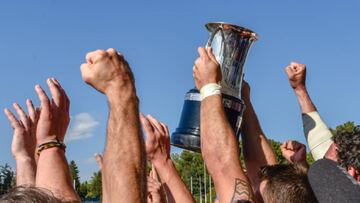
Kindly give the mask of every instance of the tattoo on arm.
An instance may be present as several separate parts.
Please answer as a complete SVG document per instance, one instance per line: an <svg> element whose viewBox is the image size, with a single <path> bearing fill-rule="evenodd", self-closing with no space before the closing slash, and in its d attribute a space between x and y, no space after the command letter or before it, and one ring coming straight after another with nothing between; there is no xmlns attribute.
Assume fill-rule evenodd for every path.
<svg viewBox="0 0 360 203"><path fill-rule="evenodd" d="M248 203L253 202L252 190L251 186L246 181L236 178L235 181L235 187L234 194L232 198L231 203Z"/></svg>

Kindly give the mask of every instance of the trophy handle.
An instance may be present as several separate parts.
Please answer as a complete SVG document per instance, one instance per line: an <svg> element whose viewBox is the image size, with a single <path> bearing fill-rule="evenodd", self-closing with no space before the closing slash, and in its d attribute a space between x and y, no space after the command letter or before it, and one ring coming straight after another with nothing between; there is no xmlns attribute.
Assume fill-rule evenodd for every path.
<svg viewBox="0 0 360 203"><path fill-rule="evenodd" d="M211 45L213 41L215 36L219 31L221 32L221 36L222 38L220 52L219 56L222 56L225 49L226 44L225 43L225 39L224 30L222 26L222 25L220 26L215 30L211 33L210 38L209 37L208 41L206 45L206 49L207 47L211 47ZM220 57L219 60L221 60ZM220 61L219 62L220 64Z"/></svg>

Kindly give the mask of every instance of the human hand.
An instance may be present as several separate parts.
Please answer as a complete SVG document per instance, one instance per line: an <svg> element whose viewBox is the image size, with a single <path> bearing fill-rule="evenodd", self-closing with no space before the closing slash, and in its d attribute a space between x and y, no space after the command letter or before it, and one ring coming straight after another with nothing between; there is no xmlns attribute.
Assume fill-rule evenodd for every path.
<svg viewBox="0 0 360 203"><path fill-rule="evenodd" d="M306 164L307 166L306 155L306 146L303 144L296 141L290 140L292 141L287 141L283 143L280 147L283 157L290 163L295 163Z"/></svg>
<svg viewBox="0 0 360 203"><path fill-rule="evenodd" d="M134 81L132 73L128 64L124 57L118 53L115 49L111 48L106 51L100 50L90 52L86 55L86 59L87 63L82 64L80 68L81 68L82 77L85 82L93 87L100 92L107 95L114 91L118 91L120 87L120 89L125 86L134 86Z"/></svg>
<svg viewBox="0 0 360 203"><path fill-rule="evenodd" d="M199 58L196 59L195 64L193 68L193 75L197 89L199 90L205 85L211 83L220 83L221 81L221 73L220 66L212 52L212 48L210 47L206 49L201 47L198 48Z"/></svg>
<svg viewBox="0 0 360 203"><path fill-rule="evenodd" d="M70 121L69 109L70 107L70 101L64 90L61 86L59 82L54 78L49 78L47 81L52 97L51 102L43 89L38 85L35 86L36 93L37 93L40 100L41 106L40 116L38 122L36 133L37 139L37 145L53 140L57 139L62 142L64 141L65 134Z"/></svg>
<svg viewBox="0 0 360 203"><path fill-rule="evenodd" d="M99 167L99 170L102 171L103 165L103 158L101 154L96 153L95 155L95 159Z"/></svg>
<svg viewBox="0 0 360 203"><path fill-rule="evenodd" d="M287 73L290 84L293 89L296 90L305 88L306 74L306 65L293 62L290 65L285 68L286 73Z"/></svg>
<svg viewBox="0 0 360 203"><path fill-rule="evenodd" d="M149 203L161 203L161 186L162 186L158 177L155 167L153 166L147 179L148 196L147 201Z"/></svg>
<svg viewBox="0 0 360 203"><path fill-rule="evenodd" d="M166 162L166 161L170 159L170 144L169 131L166 125L158 121L153 117L149 114L146 118L143 114L140 114L140 120L147 137L145 145L146 145L146 149L147 159L156 165L157 164L162 164Z"/></svg>
<svg viewBox="0 0 360 203"><path fill-rule="evenodd" d="M15 117L13 113L8 109L4 109L5 114L7 117L14 131L11 149L13 155L16 160L27 159L36 161L36 152L35 154L36 146L36 128L39 115L39 111L35 109L31 100L29 98L26 103L28 110L29 115L27 115L21 107L21 106L16 103L12 104L17 113L19 120Z"/></svg>

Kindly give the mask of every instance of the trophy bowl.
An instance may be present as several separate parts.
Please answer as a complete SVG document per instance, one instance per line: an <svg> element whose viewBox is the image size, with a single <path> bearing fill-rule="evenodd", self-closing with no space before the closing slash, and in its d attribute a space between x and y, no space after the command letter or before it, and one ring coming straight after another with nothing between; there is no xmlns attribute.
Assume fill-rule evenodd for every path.
<svg viewBox="0 0 360 203"><path fill-rule="evenodd" d="M236 136L237 140L239 140L240 131L242 120L242 116L246 107L241 97L241 90L243 78L243 68L249 50L252 44L258 39L258 35L249 29L239 26L222 22L213 22L205 25L210 34L207 44L207 47L212 47L213 53L220 65L222 74L221 90L224 108L227 118ZM171 140L172 145L181 148L193 151L200 152L200 107L201 99L199 91L195 88L193 88L186 93L180 120L178 127L172 135Z"/></svg>

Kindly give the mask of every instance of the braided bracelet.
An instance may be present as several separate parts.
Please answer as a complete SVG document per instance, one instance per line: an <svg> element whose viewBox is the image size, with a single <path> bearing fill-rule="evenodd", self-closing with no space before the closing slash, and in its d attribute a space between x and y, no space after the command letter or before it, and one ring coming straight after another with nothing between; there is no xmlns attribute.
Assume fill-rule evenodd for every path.
<svg viewBox="0 0 360 203"><path fill-rule="evenodd" d="M62 149L65 153L66 145L62 142L61 142L58 140L51 140L53 141L49 141L39 145L37 149L37 155L39 156L40 154L43 150L55 147Z"/></svg>

